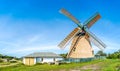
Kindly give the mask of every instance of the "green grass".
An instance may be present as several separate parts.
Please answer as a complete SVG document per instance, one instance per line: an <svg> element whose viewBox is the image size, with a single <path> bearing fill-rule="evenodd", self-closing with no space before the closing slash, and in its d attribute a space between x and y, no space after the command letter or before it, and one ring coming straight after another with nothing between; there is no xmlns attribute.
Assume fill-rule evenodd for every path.
<svg viewBox="0 0 120 71"><path fill-rule="evenodd" d="M107 60L103 66L103 69L101 70L106 71L116 71L118 67L119 68L120 68L120 60ZM119 70L119 71L120 71L120 70Z"/></svg>
<svg viewBox="0 0 120 71"><path fill-rule="evenodd" d="M11 63L7 62L4 62L0 63L0 65L9 65Z"/></svg>
<svg viewBox="0 0 120 71"><path fill-rule="evenodd" d="M107 59L105 60L96 60L89 62L75 63L66 64L58 65L51 65L45 64L41 65L37 64L39 65L28 66L21 64L20 64L13 66L0 68L0 71L57 71L62 70L69 71L71 69L79 69L83 66L97 64L100 66L101 70L99 71L116 71L116 66L119 65L120 65L120 60ZM86 69L88 70L84 70L87 71L93 71L89 69Z"/></svg>

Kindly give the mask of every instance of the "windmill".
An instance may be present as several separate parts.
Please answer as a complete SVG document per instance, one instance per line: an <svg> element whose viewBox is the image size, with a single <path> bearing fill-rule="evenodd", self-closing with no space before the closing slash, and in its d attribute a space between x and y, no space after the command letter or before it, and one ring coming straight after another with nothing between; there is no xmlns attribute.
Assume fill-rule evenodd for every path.
<svg viewBox="0 0 120 71"><path fill-rule="evenodd" d="M64 49L68 43L68 42L72 41L69 52L68 51L67 58L87 58L94 57L94 53L92 47L91 42L95 45L100 49L103 50L106 46L101 40L96 37L93 33L89 31L90 27L99 19L100 19L101 16L100 15L98 12L96 13L86 21L82 24L73 16L66 10L65 9L61 9L60 12L61 13L68 17L69 18L76 24L77 24L78 27L73 30L58 46L62 49Z"/></svg>

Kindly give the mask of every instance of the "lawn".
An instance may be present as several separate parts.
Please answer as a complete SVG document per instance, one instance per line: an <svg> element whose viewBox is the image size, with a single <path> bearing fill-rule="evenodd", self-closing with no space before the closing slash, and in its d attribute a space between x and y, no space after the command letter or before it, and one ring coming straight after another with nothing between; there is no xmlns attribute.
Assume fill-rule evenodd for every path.
<svg viewBox="0 0 120 71"><path fill-rule="evenodd" d="M57 65L51 65L45 64L41 65L39 64L31 66L26 66L22 64L18 64L13 66L6 67L2 67L1 66L0 71L117 71L115 70L119 69L120 65L120 60L116 59L107 59L105 60L96 60L88 62L76 63L65 64Z"/></svg>

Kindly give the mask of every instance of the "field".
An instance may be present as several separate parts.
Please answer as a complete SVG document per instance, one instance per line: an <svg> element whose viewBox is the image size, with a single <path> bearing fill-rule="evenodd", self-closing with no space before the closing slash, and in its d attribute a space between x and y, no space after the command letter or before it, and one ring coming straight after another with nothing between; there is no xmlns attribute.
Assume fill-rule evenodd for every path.
<svg viewBox="0 0 120 71"><path fill-rule="evenodd" d="M13 65L13 66L4 67L0 67L0 71L120 71L120 60L118 59L108 59L104 60L96 60L88 62L76 63L63 64L59 65L53 65L45 64L41 65L43 64L38 64L31 66L26 66L22 64Z"/></svg>

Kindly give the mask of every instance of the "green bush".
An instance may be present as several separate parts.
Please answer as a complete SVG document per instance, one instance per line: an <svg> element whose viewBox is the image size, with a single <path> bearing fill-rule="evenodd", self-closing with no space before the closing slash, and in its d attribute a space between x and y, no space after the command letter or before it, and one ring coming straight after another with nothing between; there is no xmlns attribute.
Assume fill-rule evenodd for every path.
<svg viewBox="0 0 120 71"><path fill-rule="evenodd" d="M10 63L16 63L18 61L10 61Z"/></svg>
<svg viewBox="0 0 120 71"><path fill-rule="evenodd" d="M4 60L0 59L0 63L4 62L2 61Z"/></svg>
<svg viewBox="0 0 120 71"><path fill-rule="evenodd" d="M110 59L120 59L120 50L117 51L113 53L109 54L108 54L107 58Z"/></svg>

